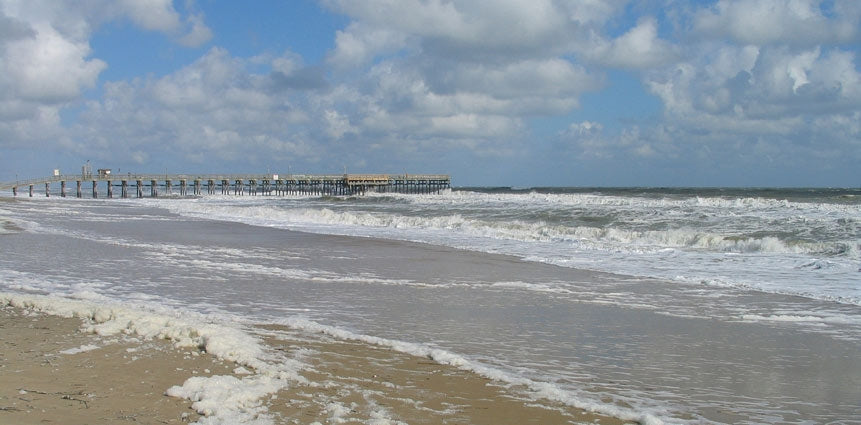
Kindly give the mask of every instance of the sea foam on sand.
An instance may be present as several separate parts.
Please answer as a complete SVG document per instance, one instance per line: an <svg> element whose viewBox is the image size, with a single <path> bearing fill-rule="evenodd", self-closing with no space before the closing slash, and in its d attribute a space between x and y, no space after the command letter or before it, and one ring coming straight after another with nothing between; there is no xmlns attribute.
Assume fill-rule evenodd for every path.
<svg viewBox="0 0 861 425"><path fill-rule="evenodd" d="M252 372L240 375L191 376L183 384L171 387L164 393L170 396L190 400L195 411L204 416L197 422L203 424L242 424L265 425L276 423L265 404L280 391L297 386L320 387L321 383L311 382L300 374L309 366L296 358L276 357L265 349L260 339L240 329L240 325L226 321L215 323L212 319L193 313L174 310L147 310L124 303L74 299L53 296L16 294L0 292L0 306L11 306L68 318L79 318L85 321L83 331L102 336L125 335L139 338L169 340L176 348L191 348L203 350L221 360L237 363L237 370ZM652 415L609 404L590 402L560 389L551 384L534 381L479 364L454 353L424 345L357 334L341 329L297 318L280 321L280 326L325 335L348 341L357 341L373 346L384 347L420 358L428 358L439 364L474 373L500 383L527 389L531 396L564 404L585 411L649 425L662 424L661 420ZM376 424L397 422L372 420ZM336 412L329 412L332 416L337 417Z"/></svg>
<svg viewBox="0 0 861 425"><path fill-rule="evenodd" d="M221 360L233 362L255 372L241 378L233 376L190 377L181 385L172 387L165 391L167 395L191 400L193 409L204 416L199 422L205 424L245 424L264 425L274 423L263 403L264 398L273 394L295 382L308 383L298 373L301 367L298 362L266 362L266 355L260 342L254 337L237 328L224 324L211 323L174 312L172 317L166 313L148 312L118 303L109 304L39 295L23 295L0 292L0 306L11 306L68 318L80 318L85 320L84 331L102 336L125 335L140 337L146 339L163 339L171 341L176 348L194 348L203 350Z"/></svg>

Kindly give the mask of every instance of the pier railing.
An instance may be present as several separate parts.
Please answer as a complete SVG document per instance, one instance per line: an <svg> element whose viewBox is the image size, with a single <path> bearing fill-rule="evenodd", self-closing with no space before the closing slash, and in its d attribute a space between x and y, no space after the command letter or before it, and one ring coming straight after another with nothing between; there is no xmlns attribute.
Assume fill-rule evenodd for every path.
<svg viewBox="0 0 861 425"><path fill-rule="evenodd" d="M434 174L405 174L399 175L377 174L352 174L330 175L292 174L285 175L270 174L103 174L62 175L0 183L0 190L12 190L13 196L19 196L19 188L27 188L30 197L34 196L36 185L44 185L44 195L49 197L53 193L63 197L67 196L67 182L75 182L74 195L79 198L83 197L83 186L88 183L92 190L92 198L101 196L114 198L114 188L120 188L118 195L123 198L134 197L142 198L146 192L150 197L177 196L173 191L178 186L180 196L200 196L204 194L241 195L331 195L335 196L364 194L370 191L386 193L437 193L451 187L450 175ZM58 192L52 192L52 185L58 183L60 187ZM99 187L100 183L104 183L104 192Z"/></svg>

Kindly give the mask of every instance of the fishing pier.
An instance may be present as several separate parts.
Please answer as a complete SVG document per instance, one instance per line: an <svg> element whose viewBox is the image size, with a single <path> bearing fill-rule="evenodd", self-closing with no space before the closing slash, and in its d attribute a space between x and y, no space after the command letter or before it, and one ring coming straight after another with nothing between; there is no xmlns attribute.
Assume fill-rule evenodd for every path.
<svg viewBox="0 0 861 425"><path fill-rule="evenodd" d="M377 174L312 175L244 174L190 175L180 174L112 175L109 170L99 170L97 174L57 175L11 183L0 183L0 190L12 190L12 195L18 197L21 188L25 188L30 198L44 185L44 196L49 197L53 195L62 197L73 196L80 198L84 197L85 192L93 198L104 196L108 198L180 197L212 195L281 196L297 195L316 196L354 196L369 193L434 194L451 187L449 175L424 174L407 174L399 175Z"/></svg>

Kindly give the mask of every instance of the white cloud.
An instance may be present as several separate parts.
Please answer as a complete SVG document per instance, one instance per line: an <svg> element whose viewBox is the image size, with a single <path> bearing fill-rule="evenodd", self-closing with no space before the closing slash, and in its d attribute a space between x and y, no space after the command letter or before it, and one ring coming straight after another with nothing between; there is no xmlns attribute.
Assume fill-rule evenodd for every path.
<svg viewBox="0 0 861 425"><path fill-rule="evenodd" d="M199 46L211 39L212 33L205 23L202 14L190 14L183 23L181 15L174 9L173 0L122 0L117 2L109 2L103 6L115 16L107 15L105 19L113 19L117 16L126 16L142 29L161 32L172 36L182 45L192 47Z"/></svg>
<svg viewBox="0 0 861 425"><path fill-rule="evenodd" d="M84 90L94 86L99 74L107 65L99 59L87 59L90 54L90 48L87 43L75 42L65 38L50 26L40 24L32 28L36 33L34 37L22 38L6 43L3 60L0 65L4 90L7 94L22 99L43 101L47 103L63 102L77 97Z"/></svg>
<svg viewBox="0 0 861 425"><path fill-rule="evenodd" d="M356 131L347 118L334 110L327 110L324 114L325 121L327 125L326 131L329 136L334 139L340 139L347 133L353 133Z"/></svg>
<svg viewBox="0 0 861 425"><path fill-rule="evenodd" d="M103 60L93 57L89 39L97 27L107 21L125 16L142 28L166 33L188 44L198 44L211 36L201 17L196 15L189 17L187 25L182 23L170 0L141 0L73 2L38 0L1 0L0 5L0 140L3 145L38 142L47 139L63 139L65 131L60 124L60 111L81 99L84 92L95 87L101 74L109 65Z"/></svg>
<svg viewBox="0 0 861 425"><path fill-rule="evenodd" d="M349 28L338 35L339 39L334 57L343 58L359 57L368 58L387 53L396 45L409 46L420 50L422 55L463 60L487 61L495 58L505 60L555 56L577 51L577 46L588 42L587 38L589 31L623 10L625 1L604 2L588 1L519 0L491 1L457 0L450 1L428 0L410 0L394 2L386 0L375 0L360 2L345 0L325 0L325 4L333 10L350 16L354 21Z"/></svg>
<svg viewBox="0 0 861 425"><path fill-rule="evenodd" d="M826 17L822 9L826 5L820 0L763 0L753 1L731 0L720 0L713 7L700 11L694 18L694 31L715 36L728 36L740 43L762 45L776 43L787 43L805 45L813 45L829 42L846 42L859 39L859 15L838 14L835 18ZM850 9L848 2L838 2L838 7Z"/></svg>
<svg viewBox="0 0 861 425"><path fill-rule="evenodd" d="M179 30L182 26L179 14L174 9L172 0L120 0L116 6L117 12L127 15L131 20L144 29L169 33Z"/></svg>
<svg viewBox="0 0 861 425"><path fill-rule="evenodd" d="M204 22L202 15L190 15L187 20L187 26L191 26L187 34L179 37L178 42L183 45L189 47L196 47L202 45L211 39L213 35L208 26Z"/></svg>
<svg viewBox="0 0 861 425"><path fill-rule="evenodd" d="M357 23L353 23L344 30L337 31L335 41L335 48L329 57L329 62L339 69L350 69L363 66L372 61L377 55L398 51L406 45L406 34L388 29L370 27Z"/></svg>
<svg viewBox="0 0 861 425"><path fill-rule="evenodd" d="M513 62L501 65L493 64L467 64L454 67L450 81L452 90L490 93L499 98L514 99L535 96L546 98L570 96L575 98L581 93L588 90L597 83L597 79L589 75L584 68L559 58L532 59ZM442 74L447 73L443 69Z"/></svg>
<svg viewBox="0 0 861 425"><path fill-rule="evenodd" d="M584 35L619 12L623 2L565 2L546 0L466 1L411 0L395 2L380 0L361 2L326 0L324 5L353 19L347 28L337 33L335 46L328 56L329 63L342 70L352 70L355 80L348 83L356 90L338 89L337 93L351 92L350 101L332 101L330 106L349 119L357 134L372 138L376 143L453 146L509 154L526 129L523 117L529 115L564 114L577 107L581 93L600 89L604 78L588 71L569 56L577 51L577 45L590 43ZM361 69L365 75L354 74Z"/></svg>
<svg viewBox="0 0 861 425"><path fill-rule="evenodd" d="M635 27L619 37L611 41L599 40L596 45L587 52L587 56L596 61L613 67L632 68L647 68L668 63L676 57L674 49L669 43L658 38L657 31L657 21L653 18L642 18Z"/></svg>

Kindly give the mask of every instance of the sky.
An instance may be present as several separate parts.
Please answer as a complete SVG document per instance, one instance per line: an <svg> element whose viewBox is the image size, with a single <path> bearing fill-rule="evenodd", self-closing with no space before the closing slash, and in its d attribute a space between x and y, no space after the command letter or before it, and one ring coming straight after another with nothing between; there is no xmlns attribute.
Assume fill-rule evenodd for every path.
<svg viewBox="0 0 861 425"><path fill-rule="evenodd" d="M218 173L450 173L454 186L726 186L861 187L861 1L855 0L493 0L252 0L0 0L0 182L47 176L56 168L64 174L79 174L84 163L119 173L213 174Z"/></svg>

